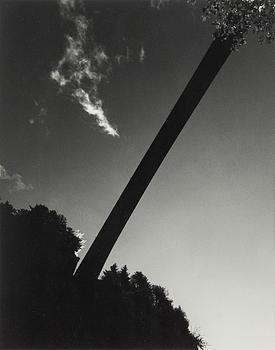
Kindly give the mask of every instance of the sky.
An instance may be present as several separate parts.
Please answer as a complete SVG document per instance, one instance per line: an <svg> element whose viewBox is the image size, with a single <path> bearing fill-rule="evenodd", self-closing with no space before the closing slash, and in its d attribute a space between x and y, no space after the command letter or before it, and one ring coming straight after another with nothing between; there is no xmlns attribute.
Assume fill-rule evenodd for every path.
<svg viewBox="0 0 275 350"><path fill-rule="evenodd" d="M201 9L181 1L160 2L140 1L88 1L76 4L72 1L8 1L0 2L0 193L2 200L8 200L18 209L41 203L66 216L70 226L85 233L85 247L79 256L83 257L150 144L211 43L213 30L210 24L201 22ZM247 45L232 53L195 111L161 166L123 231L106 263L105 268L116 262L120 266L127 265L130 273L141 270L151 282L165 286L175 305L181 305L190 320L191 327L202 334L211 350L266 350L275 346L274 301L273 164L275 44L260 45L251 34Z"/></svg>

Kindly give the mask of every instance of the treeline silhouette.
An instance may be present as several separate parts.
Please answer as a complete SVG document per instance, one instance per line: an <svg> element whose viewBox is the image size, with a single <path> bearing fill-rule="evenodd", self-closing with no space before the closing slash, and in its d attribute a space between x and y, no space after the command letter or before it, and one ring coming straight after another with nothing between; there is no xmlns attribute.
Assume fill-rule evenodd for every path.
<svg viewBox="0 0 275 350"><path fill-rule="evenodd" d="M37 205L28 209L16 210L10 203L0 203L1 275L0 296L1 348L161 348L196 349L205 347L201 335L193 334L189 329L189 321L180 307L174 307L165 288L150 283L145 275L139 272L129 275L126 265L119 269L115 263L109 270L105 270L95 285L77 285L72 275L79 259L76 254L82 248L82 240L67 224L65 217L42 205Z"/></svg>

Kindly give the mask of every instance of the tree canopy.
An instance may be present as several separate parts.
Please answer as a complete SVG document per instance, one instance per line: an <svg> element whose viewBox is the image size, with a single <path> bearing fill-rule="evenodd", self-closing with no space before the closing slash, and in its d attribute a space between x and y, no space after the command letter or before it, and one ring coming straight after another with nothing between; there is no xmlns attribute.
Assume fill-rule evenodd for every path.
<svg viewBox="0 0 275 350"><path fill-rule="evenodd" d="M249 30L257 34L258 38L261 43L265 42L269 43L275 39L275 31L274 27L275 19L275 5L274 0L206 0L206 3L203 9L203 20L211 19L216 30L214 36L222 39L223 40L232 37L234 48L237 48L241 45L246 43Z"/></svg>
<svg viewBox="0 0 275 350"><path fill-rule="evenodd" d="M47 324L48 330L56 328L59 319L56 311L58 306L68 293L68 285L79 258L75 255L82 245L82 241L67 224L65 217L42 205L37 205L28 209L17 210L7 202L0 204L0 237L1 281L0 285L1 305L0 313L3 339L13 346L38 345L38 341L47 337L47 333L43 330Z"/></svg>
<svg viewBox="0 0 275 350"><path fill-rule="evenodd" d="M95 331L93 340L96 347L153 348L164 348L193 349L204 348L205 343L201 336L193 334L190 330L188 318L181 308L173 306L173 301L169 298L167 290L161 286L150 283L147 278L142 272L138 271L130 275L126 266L119 269L115 263L108 269L104 271L98 283L98 289L95 303L97 306L93 314L96 324L94 327Z"/></svg>

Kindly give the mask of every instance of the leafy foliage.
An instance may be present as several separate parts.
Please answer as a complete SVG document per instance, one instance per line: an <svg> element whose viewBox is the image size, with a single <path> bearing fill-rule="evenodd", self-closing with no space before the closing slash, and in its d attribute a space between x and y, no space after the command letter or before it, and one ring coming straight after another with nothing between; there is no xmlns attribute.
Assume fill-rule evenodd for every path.
<svg viewBox="0 0 275 350"><path fill-rule="evenodd" d="M274 0L206 0L206 4L203 10L203 20L211 19L216 29L214 36L222 39L223 40L232 37L235 49L246 43L248 31L258 34L258 38L261 43L265 42L269 43L274 40L275 36L274 24L275 20L275 5Z"/></svg>

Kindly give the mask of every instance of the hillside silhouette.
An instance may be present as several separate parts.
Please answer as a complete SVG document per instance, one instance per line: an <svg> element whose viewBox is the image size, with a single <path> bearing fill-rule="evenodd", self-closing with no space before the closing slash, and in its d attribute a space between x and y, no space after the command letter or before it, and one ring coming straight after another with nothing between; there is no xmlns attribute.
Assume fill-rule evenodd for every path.
<svg viewBox="0 0 275 350"><path fill-rule="evenodd" d="M180 307L174 307L165 288L150 283L142 272L136 272L130 276L126 266L120 268L115 264L105 271L95 285L78 285L73 276L78 261L77 252L82 248L82 240L67 224L65 217L42 205L18 210L7 202L0 204L1 284L0 339L2 348L138 348L172 348L193 350L204 347L204 342L200 335L193 334L189 329L189 322L186 315Z"/></svg>

